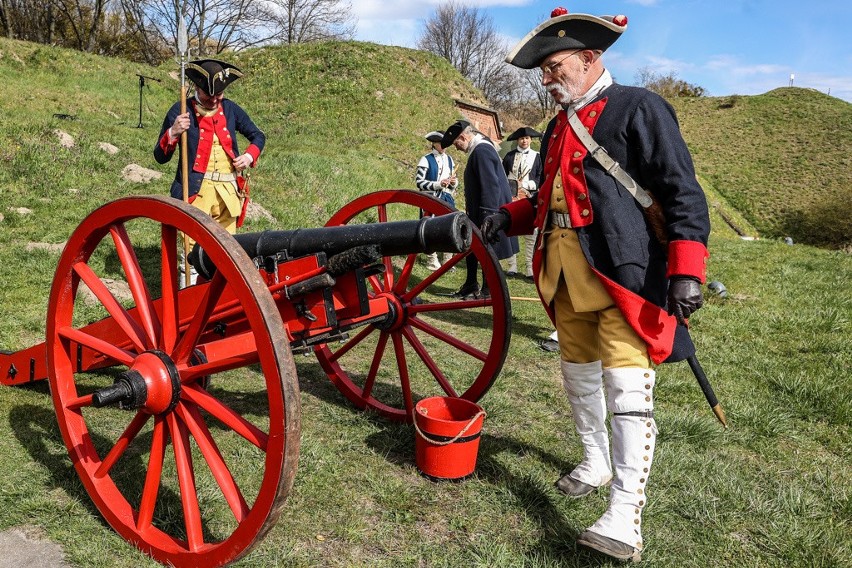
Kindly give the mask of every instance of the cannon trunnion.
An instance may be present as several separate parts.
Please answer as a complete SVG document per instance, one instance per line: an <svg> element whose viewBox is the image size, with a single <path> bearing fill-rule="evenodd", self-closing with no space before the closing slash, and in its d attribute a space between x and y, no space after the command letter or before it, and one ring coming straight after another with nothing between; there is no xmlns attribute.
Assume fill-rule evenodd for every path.
<svg viewBox="0 0 852 568"><path fill-rule="evenodd" d="M60 431L77 474L100 513L123 538L159 562L175 566L223 566L244 557L272 529L282 512L296 473L301 427L299 386L293 352L313 353L330 380L352 404L392 420L411 421L415 401L434 394L479 401L497 378L508 350L511 316L508 294L498 261L463 214L452 211L442 202L410 190L373 191L345 206L324 227L231 236L198 209L163 196L130 197L106 204L86 217L70 237L58 263L48 302L46 342L15 352L0 352L0 384L17 385L47 378ZM478 259L490 297L455 298L451 293L462 283L464 260L470 254ZM183 233L199 244L192 257L205 282L179 290L179 242ZM432 273L418 263L418 252L446 252L444 267ZM131 297L118 298L105 282L125 279ZM420 209L427 217L410 221Z"/></svg>

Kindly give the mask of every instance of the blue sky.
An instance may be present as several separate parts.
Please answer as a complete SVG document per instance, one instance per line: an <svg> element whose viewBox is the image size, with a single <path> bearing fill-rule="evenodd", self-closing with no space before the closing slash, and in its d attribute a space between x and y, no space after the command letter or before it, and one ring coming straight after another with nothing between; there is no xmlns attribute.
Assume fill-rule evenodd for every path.
<svg viewBox="0 0 852 568"><path fill-rule="evenodd" d="M547 17L553 8L564 5L570 12L613 15L622 14L628 16L628 30L604 55L604 61L619 83L635 85L637 70L647 67L659 73L675 72L679 78L705 88L711 96L760 94L789 84L792 73L794 86L815 89L852 103L852 0L816 0L809 2L782 0L639 0L602 1L460 0L480 8L492 17L496 29L512 46ZM352 0L353 11L359 20L356 39L390 45L414 47L426 21L434 12L439 0Z"/></svg>

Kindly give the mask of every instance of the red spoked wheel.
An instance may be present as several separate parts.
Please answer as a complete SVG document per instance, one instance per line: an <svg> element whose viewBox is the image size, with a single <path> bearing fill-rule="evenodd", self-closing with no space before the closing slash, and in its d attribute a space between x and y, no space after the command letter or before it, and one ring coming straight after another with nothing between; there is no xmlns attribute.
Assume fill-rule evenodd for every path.
<svg viewBox="0 0 852 568"><path fill-rule="evenodd" d="M367 326L340 344L324 344L315 349L319 362L336 387L359 408L373 410L393 420L412 421L414 401L430 396L452 396L477 401L487 392L502 368L508 349L511 332L511 311L507 286L497 259L475 229L470 250L465 253L444 255L442 268L432 272L422 264L423 255L383 258L385 273L370 277L370 296L385 298L392 307L393 321ZM444 202L410 190L384 190L362 196L344 207L329 220L326 226L416 219L420 208L427 214L438 215L453 212ZM491 296L462 299L453 296L465 280L465 256L475 255L481 268L480 283L486 282Z"/></svg>
<svg viewBox="0 0 852 568"><path fill-rule="evenodd" d="M299 449L300 417L298 385L293 359L280 315L256 268L230 235L197 209L165 196L125 198L108 204L91 213L73 233L61 257L52 286L47 317L47 351L49 379L57 418L69 455L89 495L111 526L131 543L163 564L178 566L223 566L243 556L267 533L279 515L294 479ZM209 283L178 290L178 250L181 231L202 246L219 270ZM109 279L126 278L130 294L126 300L109 288ZM84 283L93 293L87 302L81 292ZM161 291L158 299L150 291Z"/></svg>

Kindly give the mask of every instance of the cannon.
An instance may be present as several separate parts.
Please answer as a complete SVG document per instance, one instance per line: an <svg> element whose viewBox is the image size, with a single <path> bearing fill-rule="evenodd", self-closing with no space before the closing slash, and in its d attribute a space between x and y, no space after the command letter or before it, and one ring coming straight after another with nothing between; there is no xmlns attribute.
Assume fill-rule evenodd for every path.
<svg viewBox="0 0 852 568"><path fill-rule="evenodd" d="M438 395L478 401L486 394L501 370L509 345L511 316L508 291L497 260L467 218L436 199L408 190L382 190L365 195L344 206L323 227L232 236L196 209L165 196L128 197L103 205L84 219L70 237L59 260L49 296L45 342L14 352L0 351L0 384L12 386L48 379L58 425L73 466L100 514L124 539L163 564L178 566L222 566L238 560L258 544L282 513L296 473L301 427L299 388L294 353L313 354L330 380L356 408L371 411L393 421L412 421L416 399ZM476 255L491 296L461 299L451 295L465 275L455 268L467 255ZM201 273L200 283L180 290L178 240L183 232L198 244L189 258ZM417 254L439 250L450 257L433 273L417 264ZM104 282L115 275L126 280L132 299L119 299Z"/></svg>

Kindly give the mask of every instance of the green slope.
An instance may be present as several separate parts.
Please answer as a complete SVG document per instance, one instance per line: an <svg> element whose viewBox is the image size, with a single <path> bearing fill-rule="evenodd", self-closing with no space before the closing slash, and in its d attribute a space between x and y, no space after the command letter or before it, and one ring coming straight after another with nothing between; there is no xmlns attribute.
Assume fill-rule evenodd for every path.
<svg viewBox="0 0 852 568"><path fill-rule="evenodd" d="M678 99L674 103L699 173L708 179L722 195L767 237L791 236L797 242L836 248L852 245L852 104L811 90L796 88L781 88L759 96L688 99Z"/></svg>

